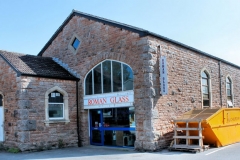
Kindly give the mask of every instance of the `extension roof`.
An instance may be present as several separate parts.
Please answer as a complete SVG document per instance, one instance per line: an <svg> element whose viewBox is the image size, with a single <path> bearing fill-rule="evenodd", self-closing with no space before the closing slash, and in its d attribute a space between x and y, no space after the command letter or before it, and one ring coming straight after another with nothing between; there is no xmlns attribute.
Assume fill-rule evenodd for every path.
<svg viewBox="0 0 240 160"><path fill-rule="evenodd" d="M50 57L44 57L29 55L22 54L5 51L0 50L0 57L2 57L11 67L14 71L16 71L18 76L28 76L41 77L58 79L73 80L78 80L78 79L57 63Z"/></svg>
<svg viewBox="0 0 240 160"><path fill-rule="evenodd" d="M190 50L202 55L206 56L225 63L240 69L240 66L236 65L232 63L204 52L189 46L179 42L165 37L155 33L139 28L129 25L122 23L121 23L107 19L92 15L77 11L78 10L72 10L72 12L66 19L53 35L45 45L39 53L38 56L42 56L43 53L57 36L63 29L72 18L73 16L77 16L84 17L88 19L103 23L107 25L108 25L120 28L134 32L139 34L140 37L149 36L151 36L159 39L163 41L169 42L171 43Z"/></svg>

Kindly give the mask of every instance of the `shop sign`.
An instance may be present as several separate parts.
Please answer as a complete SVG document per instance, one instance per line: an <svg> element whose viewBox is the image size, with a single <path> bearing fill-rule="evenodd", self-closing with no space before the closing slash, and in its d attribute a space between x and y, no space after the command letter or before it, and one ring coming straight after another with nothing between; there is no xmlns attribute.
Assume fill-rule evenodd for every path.
<svg viewBox="0 0 240 160"><path fill-rule="evenodd" d="M90 95L84 96L84 109L89 109L106 108L114 108L119 107L132 106L134 101L134 96L133 91L124 91L122 92L114 93L110 93L98 95Z"/></svg>
<svg viewBox="0 0 240 160"><path fill-rule="evenodd" d="M167 63L166 58L165 56L161 56L160 61L160 76L161 90L161 94L163 95L167 95L168 93L168 84L167 69Z"/></svg>

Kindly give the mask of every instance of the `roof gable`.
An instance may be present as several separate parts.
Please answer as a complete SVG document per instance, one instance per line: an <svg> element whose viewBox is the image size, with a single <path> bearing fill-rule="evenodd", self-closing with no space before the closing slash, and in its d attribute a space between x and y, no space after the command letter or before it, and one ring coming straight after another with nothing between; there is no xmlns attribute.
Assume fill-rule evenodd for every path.
<svg viewBox="0 0 240 160"><path fill-rule="evenodd" d="M50 57L44 57L29 55L4 51L0 51L0 55L13 69L13 70L17 72L18 76L22 75L33 76L51 78L61 79L72 80L76 80L78 79L65 69L57 63Z"/></svg>
<svg viewBox="0 0 240 160"><path fill-rule="evenodd" d="M38 56L42 56L42 55L44 52L52 42L58 35L68 23L72 18L74 16L78 16L86 18L90 20L91 20L104 23L104 24L120 28L134 32L139 34L140 37L149 36L150 36L154 37L163 41L169 42L171 43L187 49L197 53L225 63L237 68L240 69L240 66L236 65L232 63L217 57L189 46L179 42L160 35L146 30L129 25L122 23L103 18L89 14L84 13L73 9L71 13L62 24L53 35L41 50L38 55Z"/></svg>

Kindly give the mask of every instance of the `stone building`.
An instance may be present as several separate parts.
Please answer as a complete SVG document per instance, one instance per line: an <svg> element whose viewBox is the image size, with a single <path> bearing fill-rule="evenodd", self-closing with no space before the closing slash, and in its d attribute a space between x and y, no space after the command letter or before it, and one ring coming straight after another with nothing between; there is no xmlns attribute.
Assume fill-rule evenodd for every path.
<svg viewBox="0 0 240 160"><path fill-rule="evenodd" d="M77 115L76 92L76 84L79 80L75 75L61 66L51 58L26 55L4 51L0 51L0 95L0 113L1 117L0 128L0 142L2 140L5 147L16 147L22 150L40 150L46 148L52 148L59 147L59 144L64 140L66 146L70 146L77 145L78 140L77 125ZM58 111L64 108L64 114L53 113ZM60 118L58 120L54 119L55 115ZM60 109L55 110L55 106Z"/></svg>
<svg viewBox="0 0 240 160"><path fill-rule="evenodd" d="M4 114L3 144L7 146L16 146L23 150L33 149L39 147L54 147L60 144L67 146L96 145L131 147L141 150L156 150L167 147L172 139L172 120L190 110L207 108L240 107L240 82L239 78L240 72L240 67L231 63L183 44L146 30L87 14L73 10L69 16L52 36L37 56L22 56L31 58L26 62L18 54L1 51L1 82L0 91L2 98ZM63 99L57 100L53 98L57 96ZM35 60L41 61L28 64ZM27 67L31 69L20 70ZM22 66L22 61L27 64ZM55 106L51 103L56 101Z"/></svg>

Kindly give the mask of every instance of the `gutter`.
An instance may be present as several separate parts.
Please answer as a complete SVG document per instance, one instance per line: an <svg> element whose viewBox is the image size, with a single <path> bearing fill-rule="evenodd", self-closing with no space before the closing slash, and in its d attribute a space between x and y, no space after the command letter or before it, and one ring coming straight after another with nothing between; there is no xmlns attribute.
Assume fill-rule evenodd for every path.
<svg viewBox="0 0 240 160"><path fill-rule="evenodd" d="M78 143L78 147L81 147L82 145L80 134L79 128L80 130L79 123L79 100L78 102L79 97L78 88L78 84L79 80L77 80L76 83L76 96L77 110L77 131Z"/></svg>

